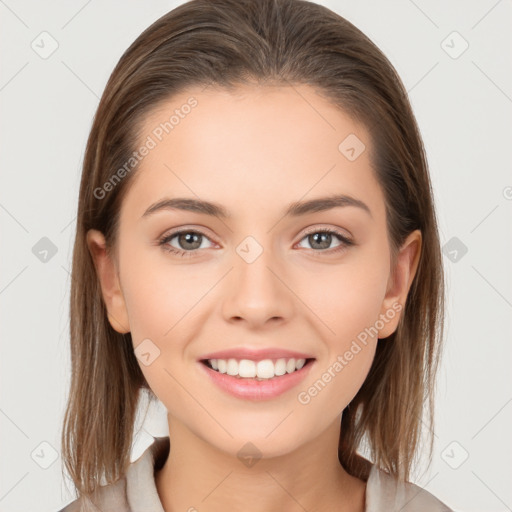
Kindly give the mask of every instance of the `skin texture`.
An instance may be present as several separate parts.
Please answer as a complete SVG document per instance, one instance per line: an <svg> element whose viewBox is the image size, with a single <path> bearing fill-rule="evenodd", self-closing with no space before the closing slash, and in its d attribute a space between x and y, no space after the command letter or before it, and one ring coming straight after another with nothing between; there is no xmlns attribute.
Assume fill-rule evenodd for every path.
<svg viewBox="0 0 512 512"><path fill-rule="evenodd" d="M86 238L95 263L112 327L121 333L131 331L134 349L148 337L161 352L149 366L140 365L151 388L167 408L171 451L163 468L155 474L158 491L166 512L196 508L203 511L242 510L249 512L344 510L349 512L364 511L365 482L349 475L338 462L337 451L342 411L362 386L371 365L377 344L396 330L401 313L396 313L333 379L307 404L300 404L296 395L312 386L361 333L397 304L403 305L418 265L421 232L412 232L399 252L396 272L392 273L383 194L373 172L369 157L371 142L365 129L307 86L241 86L235 90L189 88L146 116L140 142L193 95L199 103L138 165L136 179L122 203L116 258L107 256L103 234L92 229ZM276 398L259 402L238 399L210 384L197 360L208 352L241 346L256 348L277 347L305 352L317 358L304 383ZM188 197L221 203L233 216L223 220L200 213L172 210L163 211L141 218L147 207L165 197ZM283 216L286 205L335 193L351 195L367 204L372 214L351 205L294 218ZM191 257L180 257L165 251L158 241L177 228L198 230L204 235ZM323 246L305 234L306 228L335 228L356 243L334 254L342 243L333 234L330 245ZM355 161L349 161L337 146L350 134L356 134L367 148ZM264 251L253 263L247 263L235 250L248 235L254 238ZM250 440L262 454L252 468L242 464L236 453ZM175 237L166 244L191 253L185 240Z"/></svg>

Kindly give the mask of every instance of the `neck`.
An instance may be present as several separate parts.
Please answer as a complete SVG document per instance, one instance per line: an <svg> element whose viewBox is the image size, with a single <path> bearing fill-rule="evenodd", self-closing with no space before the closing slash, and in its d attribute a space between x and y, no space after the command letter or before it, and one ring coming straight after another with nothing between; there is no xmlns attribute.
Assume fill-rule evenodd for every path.
<svg viewBox="0 0 512 512"><path fill-rule="evenodd" d="M217 448L199 438L177 419L169 417L170 452L162 468L155 472L156 487L165 512L190 511L215 512L229 510L243 510L247 512L262 512L339 510L350 512L364 512L366 482L349 475L338 461L337 448L339 433L339 423L335 422L329 429L316 439L288 453L272 457L258 456L256 447L252 449L255 456L242 457L240 453L251 453L251 448L242 441L235 444L246 449L232 454Z"/></svg>

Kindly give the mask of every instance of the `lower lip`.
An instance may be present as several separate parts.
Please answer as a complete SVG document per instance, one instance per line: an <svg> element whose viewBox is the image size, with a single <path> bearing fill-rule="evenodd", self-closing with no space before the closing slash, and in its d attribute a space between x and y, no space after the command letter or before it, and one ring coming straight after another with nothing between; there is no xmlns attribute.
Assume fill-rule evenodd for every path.
<svg viewBox="0 0 512 512"><path fill-rule="evenodd" d="M274 398L282 394L296 386L306 377L315 361L311 360L299 370L269 379L259 381L255 379L247 378L239 378L218 372L212 369L200 361L199 364L204 370L212 381L227 393L238 398L257 400L264 400Z"/></svg>

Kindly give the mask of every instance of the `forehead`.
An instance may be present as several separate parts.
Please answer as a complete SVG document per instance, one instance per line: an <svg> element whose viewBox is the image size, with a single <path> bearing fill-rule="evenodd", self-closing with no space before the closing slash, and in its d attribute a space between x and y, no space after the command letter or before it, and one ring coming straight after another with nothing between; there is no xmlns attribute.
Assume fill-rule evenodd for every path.
<svg viewBox="0 0 512 512"><path fill-rule="evenodd" d="M127 203L131 211L140 217L149 204L165 196L185 196L212 200L226 205L228 209L247 210L291 202L334 193L346 194L365 199L379 215L383 210L383 196L375 179L370 158L371 144L367 129L305 84L289 86L241 86L231 91L219 88L189 88L161 103L145 117L139 136L139 146L151 146L137 166L136 178L123 203L123 209Z"/></svg>

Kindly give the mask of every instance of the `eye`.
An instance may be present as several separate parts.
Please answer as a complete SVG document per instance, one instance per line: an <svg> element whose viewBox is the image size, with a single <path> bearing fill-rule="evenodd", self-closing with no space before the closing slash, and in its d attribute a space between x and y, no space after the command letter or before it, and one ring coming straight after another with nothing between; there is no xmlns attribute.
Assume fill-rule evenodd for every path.
<svg viewBox="0 0 512 512"><path fill-rule="evenodd" d="M202 243L206 240L211 241L206 235L196 230L189 229L179 231L166 235L160 239L159 244L166 251L181 257L188 257L192 256L200 249L208 248ZM355 244L356 243L337 230L317 228L308 231L301 241L306 239L314 252L327 252L330 254L338 253ZM340 243L332 250L328 250L333 242L333 235ZM175 239L178 247L170 243Z"/></svg>
<svg viewBox="0 0 512 512"><path fill-rule="evenodd" d="M191 230L181 230L165 236L159 241L159 245L165 250L176 255L188 257L193 255L193 253L199 249L205 248L202 242L210 239L205 235L199 231ZM178 247L169 244L175 237L177 240Z"/></svg>
<svg viewBox="0 0 512 512"><path fill-rule="evenodd" d="M308 231L306 235L302 240L307 240L310 245L313 249L320 249L314 252L329 252L330 254L337 253L344 250L349 246L356 245L353 241L337 230L317 228ZM333 240L333 236L341 242L336 246L334 250L326 251L323 249L328 249Z"/></svg>

